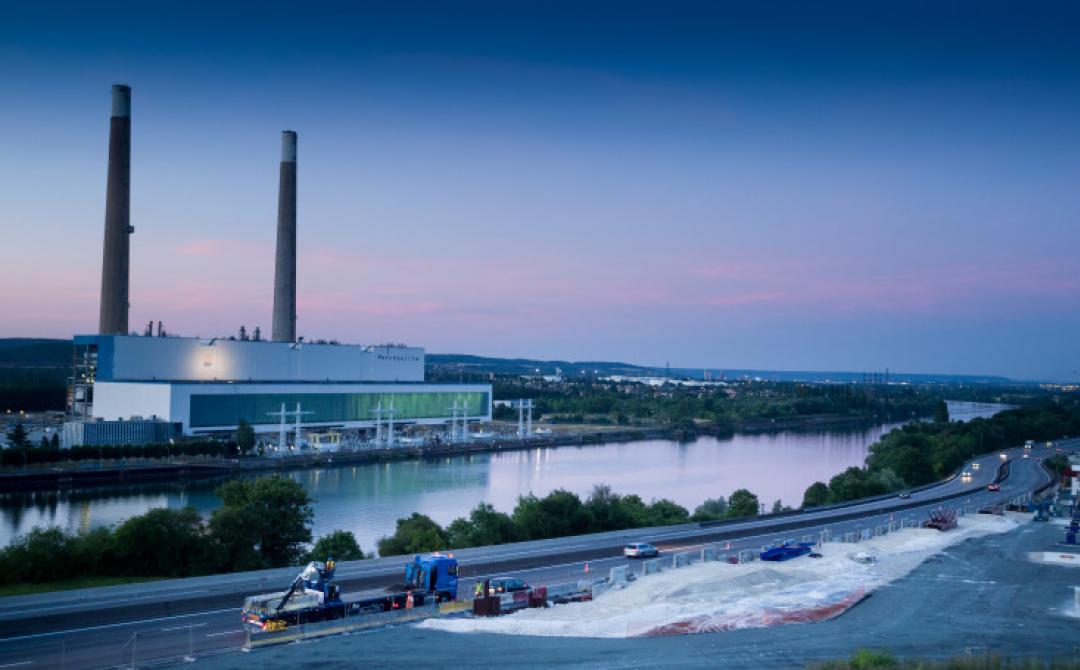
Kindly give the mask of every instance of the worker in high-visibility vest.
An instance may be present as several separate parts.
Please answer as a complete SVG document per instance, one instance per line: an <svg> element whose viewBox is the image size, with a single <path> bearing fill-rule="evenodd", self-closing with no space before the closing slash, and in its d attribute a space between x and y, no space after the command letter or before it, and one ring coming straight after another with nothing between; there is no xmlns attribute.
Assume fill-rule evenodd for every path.
<svg viewBox="0 0 1080 670"><path fill-rule="evenodd" d="M474 586L474 598L481 598L484 596L484 592L483 583L478 581Z"/></svg>

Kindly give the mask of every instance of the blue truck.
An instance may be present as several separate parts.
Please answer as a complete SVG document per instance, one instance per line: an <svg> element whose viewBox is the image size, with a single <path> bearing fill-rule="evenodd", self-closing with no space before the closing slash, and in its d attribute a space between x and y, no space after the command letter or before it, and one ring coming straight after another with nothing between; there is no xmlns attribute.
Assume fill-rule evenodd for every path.
<svg viewBox="0 0 1080 670"><path fill-rule="evenodd" d="M458 563L454 557L437 554L423 556L417 555L404 568L404 583L386 593L343 599L338 585L333 582L336 566L332 557L324 562L311 561L294 580L286 591L252 596L245 599L242 615L243 624L256 631L278 631L293 626L423 605L429 599L439 602L456 600L458 587Z"/></svg>

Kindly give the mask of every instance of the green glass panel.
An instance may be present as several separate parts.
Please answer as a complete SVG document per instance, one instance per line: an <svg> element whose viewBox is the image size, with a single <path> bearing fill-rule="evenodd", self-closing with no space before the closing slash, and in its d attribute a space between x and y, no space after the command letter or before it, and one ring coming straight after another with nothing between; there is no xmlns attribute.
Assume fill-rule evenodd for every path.
<svg viewBox="0 0 1080 670"><path fill-rule="evenodd" d="M303 413L301 423L318 423L360 421L375 421L376 409L380 404L384 410L393 407L395 422L421 419L450 418L452 406L467 405L469 417L488 416L490 400L487 392L440 391L435 392L369 393L320 393L316 394L284 393L223 395L209 394L192 394L191 399L190 424L192 428L235 425L242 419L252 424L278 423L283 402L287 412L295 412L298 402ZM285 423L293 423L296 419L290 414Z"/></svg>

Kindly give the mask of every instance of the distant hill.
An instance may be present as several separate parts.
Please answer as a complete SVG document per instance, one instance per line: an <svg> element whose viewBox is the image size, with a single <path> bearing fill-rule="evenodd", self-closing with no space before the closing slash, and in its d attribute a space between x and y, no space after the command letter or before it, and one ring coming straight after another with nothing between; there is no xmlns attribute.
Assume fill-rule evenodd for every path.
<svg viewBox="0 0 1080 670"><path fill-rule="evenodd" d="M706 368L662 368L636 365L622 362L545 360L519 358L509 359L458 354L427 354L426 359L429 367L446 370L458 370L475 373L520 374L533 374L554 375L559 369L567 377L590 375L623 375L656 376L669 374L673 376L703 379ZM863 380L863 372L827 371L785 371L750 369L708 368L712 377L729 379L756 378L773 381L840 382L858 382ZM1007 385L1021 383L1003 376L900 373L890 373L889 380L895 382Z"/></svg>
<svg viewBox="0 0 1080 670"><path fill-rule="evenodd" d="M554 375L560 369L565 376L600 375L625 375L648 376L670 374L675 376L700 379L704 376L705 368L669 368L644 366L614 361L576 361L517 358L512 359L460 354L429 354L425 357L429 368L480 373ZM36 338L0 338L0 368L67 368L72 363L72 340ZM864 373L837 371L790 371L708 368L714 378L738 379L748 377L773 381L850 382L862 381ZM890 373L890 381L923 383L1014 384L1020 383L1002 376Z"/></svg>
<svg viewBox="0 0 1080 670"><path fill-rule="evenodd" d="M28 368L51 367L70 367L73 354L73 344L71 340L35 338L0 338L0 367L24 367Z"/></svg>

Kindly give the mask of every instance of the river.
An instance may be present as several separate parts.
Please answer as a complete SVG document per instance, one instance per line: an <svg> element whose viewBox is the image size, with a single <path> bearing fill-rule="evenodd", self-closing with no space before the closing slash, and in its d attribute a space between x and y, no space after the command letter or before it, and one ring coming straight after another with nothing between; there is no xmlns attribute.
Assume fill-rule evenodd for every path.
<svg viewBox="0 0 1080 670"><path fill-rule="evenodd" d="M445 525L483 501L510 513L519 495L531 492L541 496L560 487L585 497L598 482L610 485L616 492L640 495L643 499L668 498L692 511L702 501L746 487L768 505L779 499L786 505L799 506L805 488L815 481L825 481L850 466L863 464L869 446L898 423L859 430L738 435L722 439L702 437L690 442L654 440L576 447L545 448L441 459L293 471L287 475L304 485L314 499L314 535L318 536L337 529L353 531L365 552L374 550L377 538L392 533L397 519L418 511ZM73 532L116 523L155 507L193 506L206 517L220 504L210 482L146 485L118 491L91 489L44 494L23 494L0 497L0 547L36 526L55 525ZM959 421L994 414L1005 406L973 403L949 403L950 416Z"/></svg>

